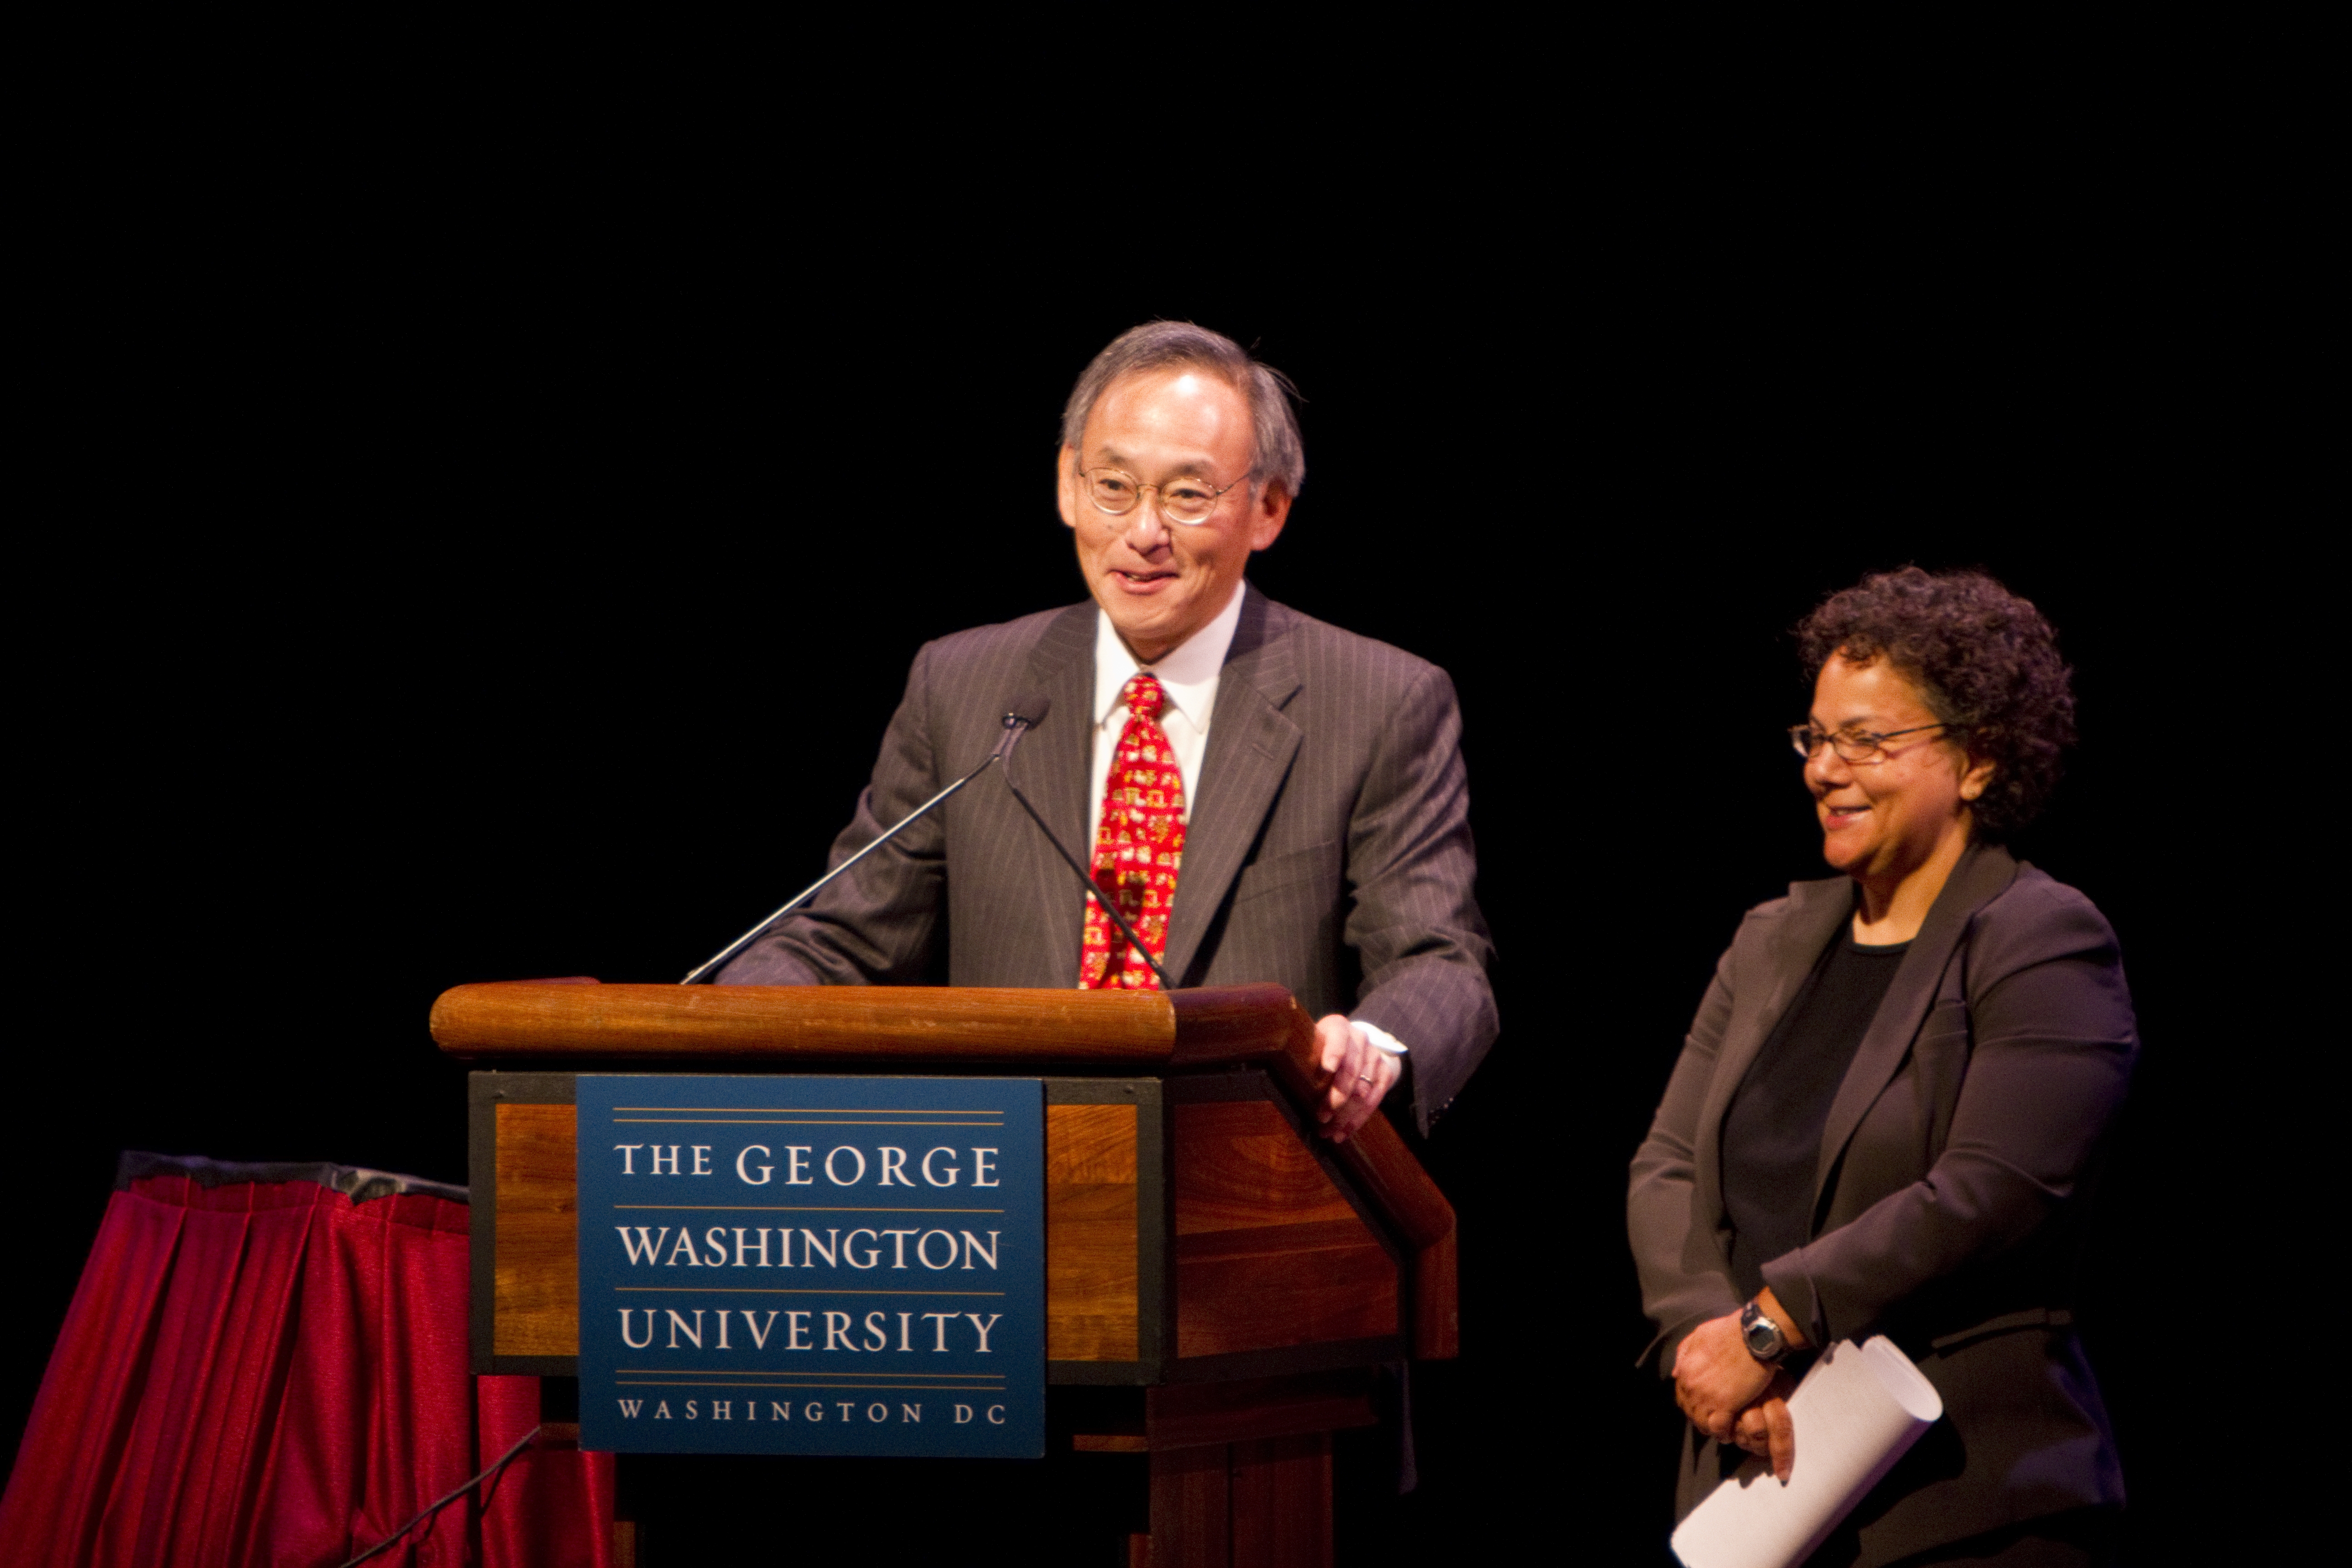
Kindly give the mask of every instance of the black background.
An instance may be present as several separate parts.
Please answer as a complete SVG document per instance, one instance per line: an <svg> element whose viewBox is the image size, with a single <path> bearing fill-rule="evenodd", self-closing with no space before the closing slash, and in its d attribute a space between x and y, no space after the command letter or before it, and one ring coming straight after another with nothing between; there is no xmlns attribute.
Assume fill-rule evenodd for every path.
<svg viewBox="0 0 2352 1568"><path fill-rule="evenodd" d="M62 570L19 583L49 633L27 655L32 1032L17 1047L61 1076L22 1134L45 1201L16 1214L0 1430L19 1431L122 1149L352 1163L464 1181L462 1076L425 1034L431 999L461 981L559 974L672 980L821 868L921 641L1082 594L1049 485L1060 399L1096 347L1141 319L1189 317L1253 344L1302 386L1310 477L1285 536L1252 570L1272 597L1440 662L1459 686L1504 1036L1427 1153L1463 1216L1465 1358L1420 1374L1422 1491L1389 1500L1361 1443L1343 1473L1342 1561L1422 1561L1445 1546L1484 1556L1530 1532L1606 1561L1649 1561L1666 1530L1675 1419L1664 1390L1630 1366L1645 1338L1621 1226L1624 1173L1713 963L1745 908L1822 870L1810 811L1780 731L1807 707L1788 629L1822 596L1876 567L1981 565L2045 609L2077 671L2084 742L2053 809L2021 852L2095 899L2121 933L2146 1044L2084 1303L2088 1335L2117 1421L2142 1539L2180 1542L2207 1521L2168 1420L2182 1370L2156 1301L2177 1305L2181 1235L2227 1256L2213 1175L2252 1158L2231 1010L2233 910L2210 895L2190 745L2239 677L2211 624L2235 605L2242 531L2289 513L2223 310L2200 298L2168 216L2126 201L1932 211L1829 233L1752 191L1662 236L1635 221L1655 206L1591 192L1555 209L1551 241L1465 203L1419 207L1412 247L1391 246L1382 216L1306 215L1319 241L1233 235L1197 259L1003 250L900 220L879 237L611 221L592 208L444 211L413 192L373 202L188 195L109 233L154 247L69 289L43 423Z"/></svg>

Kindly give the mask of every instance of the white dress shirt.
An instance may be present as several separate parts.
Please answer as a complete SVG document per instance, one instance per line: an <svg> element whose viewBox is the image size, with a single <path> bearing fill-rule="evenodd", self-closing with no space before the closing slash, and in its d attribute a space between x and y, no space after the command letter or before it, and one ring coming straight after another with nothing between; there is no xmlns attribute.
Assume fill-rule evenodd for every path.
<svg viewBox="0 0 2352 1568"><path fill-rule="evenodd" d="M1238 582L1225 607L1206 626L1150 666L1140 665L1098 606L1092 717L1094 727L1088 810L1089 864L1099 832L1104 801L1118 745L1129 717L1125 694L1126 684L1140 670L1156 676L1165 698L1158 721L1174 752L1182 783L1187 823L1202 785L1202 764L1223 667L1238 626L1244 594ZM1380 1027L1351 1019L1351 1026L1377 1047L1392 1056L1405 1056L1407 1047ZM1184 891L1180 868L1176 896Z"/></svg>

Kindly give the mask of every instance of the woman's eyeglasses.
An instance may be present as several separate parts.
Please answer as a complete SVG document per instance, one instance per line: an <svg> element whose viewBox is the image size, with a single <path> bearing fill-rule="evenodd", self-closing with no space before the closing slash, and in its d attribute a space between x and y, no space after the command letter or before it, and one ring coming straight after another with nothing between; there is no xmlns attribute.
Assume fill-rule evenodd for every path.
<svg viewBox="0 0 2352 1568"><path fill-rule="evenodd" d="M1841 760L1850 764L1874 763L1885 760L1885 742L1903 735L1940 729L1957 729L1960 726L1937 723L1885 732L1849 731L1830 734L1817 730L1808 723L1789 727L1788 733L1793 748L1800 756L1811 760L1825 745L1831 747Z"/></svg>

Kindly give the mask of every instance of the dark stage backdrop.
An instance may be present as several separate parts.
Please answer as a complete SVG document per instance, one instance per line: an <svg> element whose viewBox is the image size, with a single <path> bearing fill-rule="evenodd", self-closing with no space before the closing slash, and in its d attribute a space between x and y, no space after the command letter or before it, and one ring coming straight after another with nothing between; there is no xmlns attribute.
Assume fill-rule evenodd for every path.
<svg viewBox="0 0 2352 1568"><path fill-rule="evenodd" d="M1151 314L1192 316L1259 347L1303 387L1310 479L1286 534L1254 574L1274 597L1441 662L1459 686L1505 1035L1428 1153L1464 1215L1465 1359L1421 1377L1423 1490L1386 1500L1364 1455L1344 1480L1343 1561L1423 1563L1537 1532L1583 1562L1662 1556L1675 1418L1664 1391L1630 1369L1643 1337L1621 1223L1624 1172L1713 962L1746 907L1820 869L1809 807L1780 730L1806 710L1788 628L1822 595L1873 567L1981 564L2046 608L2079 672L2084 743L2067 785L2023 853L2095 898L2120 930L2147 1041L2084 1315L2122 1432L2140 1528L2177 1541L2196 1517L2166 1419L2181 1363L2154 1302L2179 1306L2183 1235L2227 1258L2210 1172L2242 1159L2240 1055L2223 1027L2226 913L2203 897L2196 868L2224 852L2189 820L2189 755L2219 711L2208 689L2222 465L2205 437L2230 411L2082 273L2021 317L2011 296L1902 310L1850 279L1850 331L1724 284L1678 309L1564 310L1544 279L1432 297L1400 271L1339 296L1304 262L1254 291L1146 290L1106 304L944 283L921 296L835 287L740 322L687 304L613 320L510 268L426 300L309 287L292 309L258 278L198 305L165 294L97 329L95 360L139 374L87 393L68 452L94 464L73 572L37 584L60 631L34 674L46 855L28 978L49 1011L25 1049L64 1073L22 1125L43 1201L15 1205L0 1443L19 1430L122 1148L362 1163L463 1181L462 1078L425 1033L433 996L460 981L566 974L671 980L814 874L862 782L914 650L928 637L1072 601L1082 592L1049 491L1059 400L1096 346Z"/></svg>

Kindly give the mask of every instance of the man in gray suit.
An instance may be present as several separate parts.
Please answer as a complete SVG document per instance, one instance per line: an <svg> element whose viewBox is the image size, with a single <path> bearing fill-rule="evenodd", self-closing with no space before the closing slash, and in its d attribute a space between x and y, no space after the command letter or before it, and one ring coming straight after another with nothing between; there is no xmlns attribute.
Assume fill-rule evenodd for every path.
<svg viewBox="0 0 2352 1568"><path fill-rule="evenodd" d="M1010 706L1041 694L1051 706L1017 752L1012 773L1065 846L1093 846L1097 885L1117 888L1116 846L1160 835L1156 883L1136 924L1178 986L1279 982L1316 1016L1331 1087L1321 1112L1327 1134L1344 1140L1403 1081L1423 1132L1458 1092L1496 1034L1486 931L1473 895L1475 871L1455 697L1445 672L1415 657L1274 605L1242 580L1247 558L1279 536L1304 476L1303 448L1281 379L1227 339L1187 323L1154 322L1116 339L1081 374L1066 410L1056 485L1092 602L949 636L920 649L858 810L832 851L836 865L991 752ZM1028 987L1156 984L1114 939L1106 974L1101 916L1046 839L1000 781L982 776L725 966L727 984L917 984L943 944L951 984ZM1152 790L1133 787L1149 758Z"/></svg>

